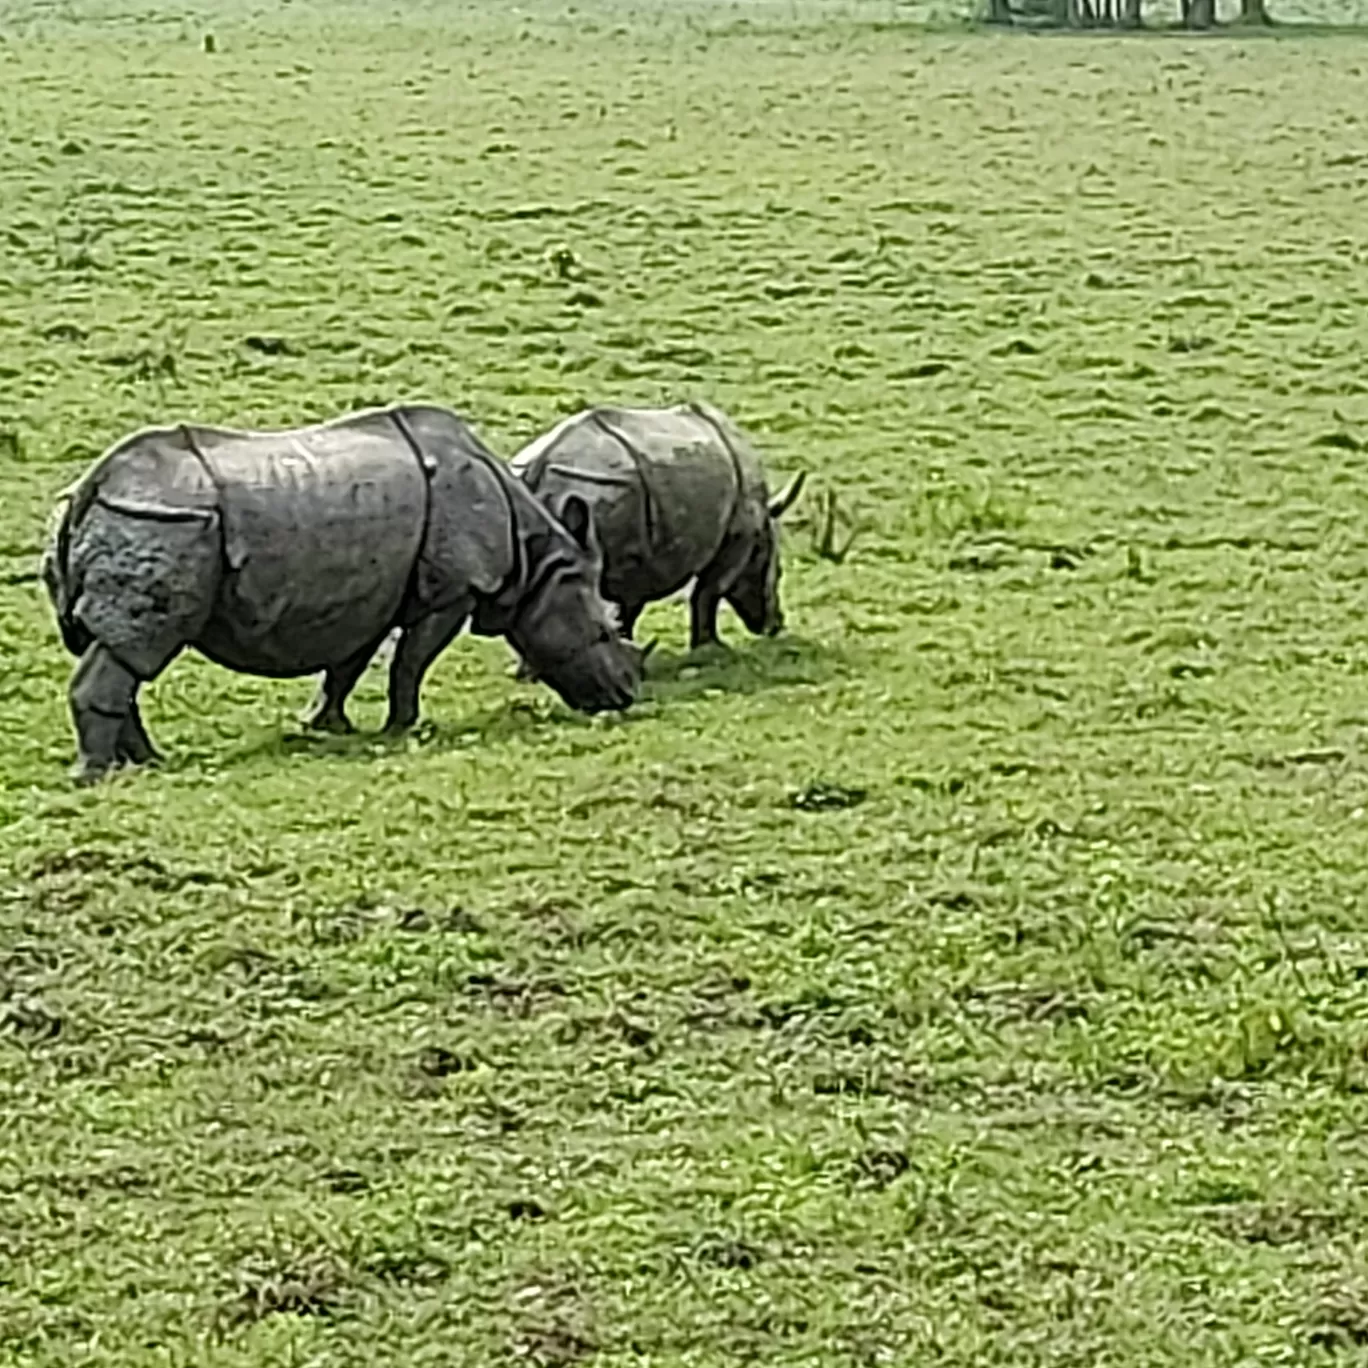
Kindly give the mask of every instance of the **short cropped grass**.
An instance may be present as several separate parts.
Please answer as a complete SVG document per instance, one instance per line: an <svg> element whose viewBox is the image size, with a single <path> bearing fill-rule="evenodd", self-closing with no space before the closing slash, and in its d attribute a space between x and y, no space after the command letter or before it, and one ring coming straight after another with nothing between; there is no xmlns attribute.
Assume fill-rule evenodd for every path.
<svg viewBox="0 0 1368 1368"><path fill-rule="evenodd" d="M1135 1365L1363 1363L1368 1342L1368 922L1368 474L1366 45L1353 37L1043 38L925 30L891 4L267 5L73 4L6 9L0 65L0 1357L17 1368L117 1365ZM504 454L588 401L663 403L698 395L748 428L777 477L813 472L786 539L786 636L758 643L724 615L725 649L689 656L682 605L653 606L642 631L660 638L643 704L622 718L583 720L513 674L502 642L458 640L429 677L421 729L401 742L380 738L383 671L362 682L354 738L306 738L296 722L312 684L252 680L185 658L150 689L145 712L168 766L73 790L64 653L32 572L54 497L107 443L154 420L295 425L368 403L424 397L456 407Z"/></svg>

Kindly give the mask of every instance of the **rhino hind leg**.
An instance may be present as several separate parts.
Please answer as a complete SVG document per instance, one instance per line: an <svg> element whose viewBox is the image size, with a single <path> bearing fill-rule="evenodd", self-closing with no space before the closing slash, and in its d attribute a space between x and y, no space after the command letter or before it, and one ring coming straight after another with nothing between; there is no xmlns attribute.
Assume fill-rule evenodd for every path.
<svg viewBox="0 0 1368 1368"><path fill-rule="evenodd" d="M382 638L364 647L338 665L328 667L325 671L316 697L304 719L304 725L310 729L345 734L355 731L345 711L345 703L381 644Z"/></svg>
<svg viewBox="0 0 1368 1368"><path fill-rule="evenodd" d="M717 617L722 597L721 592L700 584L695 589L690 601L690 648L696 650L718 643Z"/></svg>
<svg viewBox="0 0 1368 1368"><path fill-rule="evenodd" d="M127 716L120 731L116 749L119 760L134 766L153 765L159 763L162 758L150 739L142 721L138 700L135 694Z"/></svg>
<svg viewBox="0 0 1368 1368"><path fill-rule="evenodd" d="M137 747L128 745L131 726L146 741L135 706L140 679L103 645L96 641L82 656L73 674L69 692L70 705L78 741L78 761L73 775L78 783L93 783L120 762L131 759Z"/></svg>
<svg viewBox="0 0 1368 1368"><path fill-rule="evenodd" d="M386 730L394 732L408 729L418 721L420 690L423 678L435 659L460 631L469 616L470 606L464 603L453 608L431 614L405 627L391 664L388 714Z"/></svg>

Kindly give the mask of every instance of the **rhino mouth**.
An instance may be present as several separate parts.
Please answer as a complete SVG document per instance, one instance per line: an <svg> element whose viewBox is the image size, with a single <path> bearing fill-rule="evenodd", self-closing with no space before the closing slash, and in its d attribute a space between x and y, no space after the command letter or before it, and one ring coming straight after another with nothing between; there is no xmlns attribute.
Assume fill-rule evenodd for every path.
<svg viewBox="0 0 1368 1368"><path fill-rule="evenodd" d="M642 671L642 652L632 644L605 630L601 636L578 650L563 654L540 651L532 641L520 637L509 639L519 657L518 679L547 684L571 707L586 714L604 711L620 711L629 707L637 697Z"/></svg>
<svg viewBox="0 0 1368 1368"><path fill-rule="evenodd" d="M782 628L782 617L776 613L771 614L763 610L757 611L750 605L736 599L727 600L747 630L755 636L775 636Z"/></svg>
<svg viewBox="0 0 1368 1368"><path fill-rule="evenodd" d="M639 668L631 658L616 649L610 652L606 644L590 648L568 660L539 666L535 677L546 683L572 708L586 714L625 710L635 701L639 683Z"/></svg>
<svg viewBox="0 0 1368 1368"><path fill-rule="evenodd" d="M622 638L619 643L627 651L634 656L639 671L644 674L646 662L658 645L660 639L654 638L642 647L637 647L630 639ZM540 682L543 678L542 672L529 656L520 653L515 673L517 679L529 682Z"/></svg>
<svg viewBox="0 0 1368 1368"><path fill-rule="evenodd" d="M572 593L558 601L556 589L572 578L564 564L544 567L512 613L505 635L520 659L518 678L546 683L572 708L583 713L626 710L636 699L641 679L641 654L636 646L622 638L609 621L583 609L583 600ZM573 629L576 623L583 623L582 636Z"/></svg>

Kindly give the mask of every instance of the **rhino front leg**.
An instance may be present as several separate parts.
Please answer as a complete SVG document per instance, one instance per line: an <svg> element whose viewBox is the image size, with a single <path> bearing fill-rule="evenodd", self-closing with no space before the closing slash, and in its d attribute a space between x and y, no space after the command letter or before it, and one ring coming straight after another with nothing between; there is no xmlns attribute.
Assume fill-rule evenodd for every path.
<svg viewBox="0 0 1368 1368"><path fill-rule="evenodd" d="M419 695L423 677L437 656L462 629L471 611L468 603L434 613L405 628L391 664L387 731L401 731L413 726L419 716Z"/></svg>
<svg viewBox="0 0 1368 1368"><path fill-rule="evenodd" d="M355 730L345 711L345 703L380 645L377 639L338 665L327 667L314 701L304 719L304 726L313 730L328 731L345 734Z"/></svg>
<svg viewBox="0 0 1368 1368"><path fill-rule="evenodd" d="M78 760L73 776L79 784L93 783L126 756L121 745L135 711L139 679L103 645L96 642L86 650L75 669L69 691L70 706L78 741Z"/></svg>
<svg viewBox="0 0 1368 1368"><path fill-rule="evenodd" d="M747 545L738 539L728 539L713 561L699 573L691 599L691 650L718 643L717 616L720 604L744 568L748 554Z"/></svg>

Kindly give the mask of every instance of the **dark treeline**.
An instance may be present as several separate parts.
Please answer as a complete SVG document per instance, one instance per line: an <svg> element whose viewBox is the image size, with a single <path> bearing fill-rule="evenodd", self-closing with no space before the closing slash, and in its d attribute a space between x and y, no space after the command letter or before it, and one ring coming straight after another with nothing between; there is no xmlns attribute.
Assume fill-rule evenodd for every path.
<svg viewBox="0 0 1368 1368"><path fill-rule="evenodd" d="M1139 29L1144 27L1141 0L1021 0L1014 6L1011 0L988 0L988 22L1009 25L1023 19L1035 23L1053 23L1062 27L1079 28L1105 27ZM1216 25L1215 0L1179 0L1182 26L1192 29L1209 29ZM1265 0L1241 0L1239 22L1244 25L1266 26L1272 23Z"/></svg>

